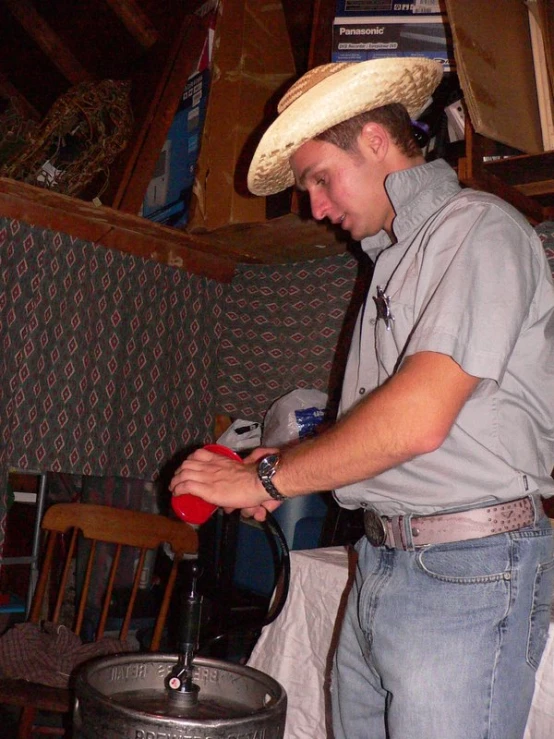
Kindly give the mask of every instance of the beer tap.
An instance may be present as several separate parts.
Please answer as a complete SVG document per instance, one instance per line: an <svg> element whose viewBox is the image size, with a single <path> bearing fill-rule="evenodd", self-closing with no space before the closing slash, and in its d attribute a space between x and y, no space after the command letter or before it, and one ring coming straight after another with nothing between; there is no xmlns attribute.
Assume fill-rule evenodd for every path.
<svg viewBox="0 0 554 739"><path fill-rule="evenodd" d="M190 591L184 594L181 604L178 645L178 661L167 678L167 686L171 697L183 706L191 706L196 705L198 698L199 686L193 682L193 660L199 645L199 637L201 621L202 597L197 591L197 583L200 571L198 566L195 562L192 566L192 577Z"/></svg>

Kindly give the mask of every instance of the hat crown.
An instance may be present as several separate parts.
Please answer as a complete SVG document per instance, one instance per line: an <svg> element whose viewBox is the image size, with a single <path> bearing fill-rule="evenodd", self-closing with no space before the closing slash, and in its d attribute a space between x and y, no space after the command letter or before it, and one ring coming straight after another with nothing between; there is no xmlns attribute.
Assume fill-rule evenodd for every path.
<svg viewBox="0 0 554 739"><path fill-rule="evenodd" d="M355 63L351 62L335 62L318 66L311 69L295 82L280 100L277 109L279 114L283 112L287 107L300 97L307 91L328 77Z"/></svg>

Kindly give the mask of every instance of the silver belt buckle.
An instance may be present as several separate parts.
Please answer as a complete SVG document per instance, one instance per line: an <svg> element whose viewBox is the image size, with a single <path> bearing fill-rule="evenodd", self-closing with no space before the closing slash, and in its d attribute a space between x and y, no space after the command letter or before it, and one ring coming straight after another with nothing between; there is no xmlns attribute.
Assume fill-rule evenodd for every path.
<svg viewBox="0 0 554 739"><path fill-rule="evenodd" d="M381 517L374 510L366 510L364 513L364 529L366 537L371 545L375 547L383 546L385 544L387 536L385 525Z"/></svg>

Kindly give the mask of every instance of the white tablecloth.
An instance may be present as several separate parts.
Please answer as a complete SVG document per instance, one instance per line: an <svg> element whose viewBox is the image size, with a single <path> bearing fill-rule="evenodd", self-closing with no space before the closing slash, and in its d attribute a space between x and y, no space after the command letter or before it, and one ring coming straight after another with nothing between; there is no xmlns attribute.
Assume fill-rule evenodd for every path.
<svg viewBox="0 0 554 739"><path fill-rule="evenodd" d="M264 629L247 664L274 677L287 690L288 704L285 739L332 739L329 721L328 694L327 690L331 659L349 578L348 553L341 547L291 552L291 581L288 599L278 619ZM550 629L548 643L538 671L534 699L524 739L554 739L554 623Z"/></svg>

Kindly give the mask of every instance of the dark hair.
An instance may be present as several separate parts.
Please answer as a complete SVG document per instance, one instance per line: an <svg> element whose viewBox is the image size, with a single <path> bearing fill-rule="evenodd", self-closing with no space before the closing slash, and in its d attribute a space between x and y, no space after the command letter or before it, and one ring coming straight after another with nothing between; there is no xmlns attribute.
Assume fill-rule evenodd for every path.
<svg viewBox="0 0 554 739"><path fill-rule="evenodd" d="M398 103L393 103L362 113L336 125L317 135L315 139L331 143L346 151L352 151L357 149L357 140L364 125L369 122L375 122L387 129L394 142L405 155L411 158L421 156L422 152L414 136L411 119L405 107Z"/></svg>

